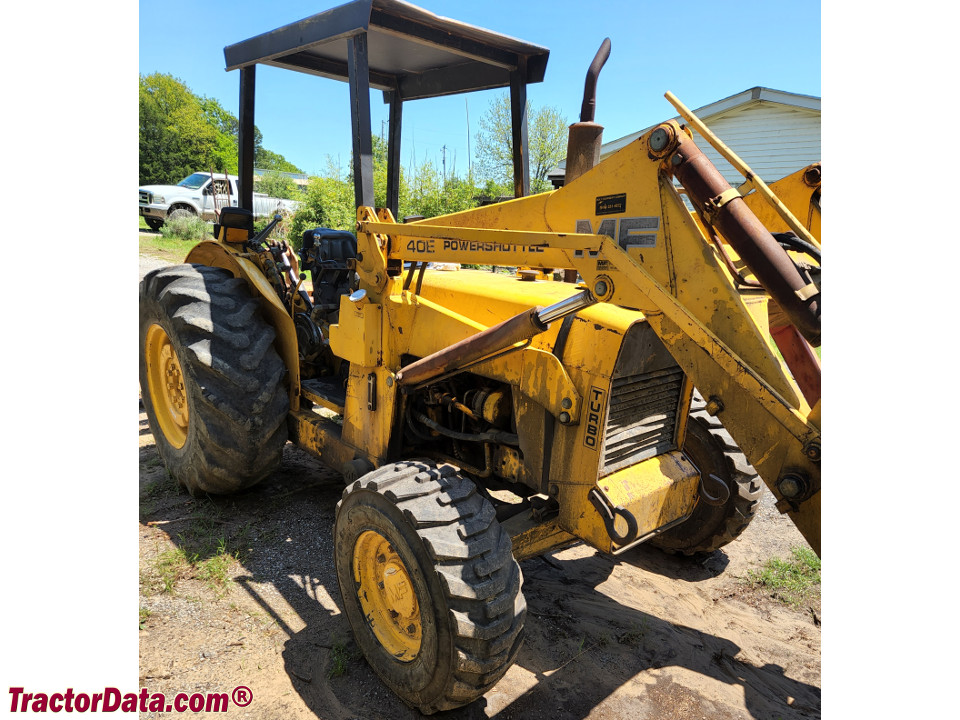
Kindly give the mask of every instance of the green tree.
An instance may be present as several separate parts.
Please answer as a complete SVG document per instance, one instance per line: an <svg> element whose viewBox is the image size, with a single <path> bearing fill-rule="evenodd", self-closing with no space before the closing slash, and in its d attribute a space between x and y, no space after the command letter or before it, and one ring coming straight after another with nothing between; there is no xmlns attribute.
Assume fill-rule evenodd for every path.
<svg viewBox="0 0 960 720"><path fill-rule="evenodd" d="M356 222L356 212L354 202L354 190L352 181L340 179L329 158L326 176L311 177L305 193L298 198L301 204L290 224L289 241L294 248L299 249L302 245L302 236L305 231L317 227L324 227L332 229L354 231Z"/></svg>
<svg viewBox="0 0 960 720"><path fill-rule="evenodd" d="M257 169L281 171L282 172L302 173L303 171L292 163L285 159L283 155L271 151L261 147L259 149L255 149L254 164Z"/></svg>
<svg viewBox="0 0 960 720"><path fill-rule="evenodd" d="M306 193L298 197L302 204L291 223L290 240L294 247L300 248L304 231L317 227L355 231L356 214L352 164L344 179L329 156L324 176L311 178ZM428 218L460 211L475 207L484 193L482 189L477 187L472 178L448 177L445 181L440 171L431 161L426 160L409 176L401 170L400 179L398 221L407 216L420 215ZM387 160L387 143L379 137L373 136L373 167L374 201L378 208L386 205ZM487 189L492 189L494 198L503 193L491 182L487 182Z"/></svg>
<svg viewBox="0 0 960 720"><path fill-rule="evenodd" d="M295 182L291 178L276 171L267 171L262 174L259 180L255 182L254 188L255 192L264 193L272 197L296 200L301 200L301 192Z"/></svg>
<svg viewBox="0 0 960 720"><path fill-rule="evenodd" d="M470 178L461 178L453 175L444 180L441 171L428 159L416 169L413 177L405 188L406 193L401 195L400 217L419 215L429 218L461 211L477 206L482 193Z"/></svg>
<svg viewBox="0 0 960 720"><path fill-rule="evenodd" d="M209 168L218 148L218 130L210 124L199 99L180 81L170 75L156 73L140 79L140 126L139 130L140 156L140 184L177 182L194 171Z"/></svg>
<svg viewBox="0 0 960 720"><path fill-rule="evenodd" d="M211 170L236 174L238 170L238 142L239 120L215 99L197 96L181 81L168 74L156 73L139 78L139 134L140 156L139 183L175 183L193 172ZM254 126L254 165L259 168L291 172L303 172L279 154L262 148L262 132Z"/></svg>
<svg viewBox="0 0 960 720"><path fill-rule="evenodd" d="M512 188L513 180L513 156L512 125L510 99L507 94L500 94L490 105L480 120L480 128L476 140L477 167L482 177ZM560 112L554 107L537 108L527 102L528 148L531 191L535 193L552 189L546 175L565 159L568 131L568 124Z"/></svg>
<svg viewBox="0 0 960 720"><path fill-rule="evenodd" d="M239 123L236 117L230 113L215 99L203 97L198 99L208 122L217 130L216 141L216 146L213 150L210 164L215 171L233 174L238 174L238 133Z"/></svg>

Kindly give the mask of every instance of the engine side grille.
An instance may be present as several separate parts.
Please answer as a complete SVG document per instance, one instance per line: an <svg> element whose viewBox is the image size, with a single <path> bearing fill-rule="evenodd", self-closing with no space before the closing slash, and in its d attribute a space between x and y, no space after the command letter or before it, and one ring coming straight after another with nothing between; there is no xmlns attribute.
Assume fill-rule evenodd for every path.
<svg viewBox="0 0 960 720"><path fill-rule="evenodd" d="M678 411L685 376L678 366L615 378L612 383L605 437L601 477L651 457L676 449L675 439Z"/></svg>

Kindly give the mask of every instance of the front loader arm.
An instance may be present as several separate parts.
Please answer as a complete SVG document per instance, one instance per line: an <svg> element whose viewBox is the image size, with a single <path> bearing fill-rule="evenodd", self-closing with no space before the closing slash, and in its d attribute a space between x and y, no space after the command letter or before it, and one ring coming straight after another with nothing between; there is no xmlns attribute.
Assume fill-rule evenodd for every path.
<svg viewBox="0 0 960 720"><path fill-rule="evenodd" d="M595 300L642 311L651 327L705 398L776 497L781 511L786 511L816 552L820 554L820 457L819 401L812 410L749 312L715 248L706 239L674 188L668 166L672 150L651 139L656 129L559 190L421 222L398 225L385 213L378 219L369 207L358 210L358 270L362 287L375 294L390 293L389 268L402 267L402 261L478 263L576 269ZM687 153L693 143L675 123L666 124ZM714 211L718 230L725 219L719 211L732 202L728 194ZM808 297L792 303L803 311L819 302ZM805 333L814 333L814 321L808 316L800 318ZM771 271L764 265L757 277Z"/></svg>

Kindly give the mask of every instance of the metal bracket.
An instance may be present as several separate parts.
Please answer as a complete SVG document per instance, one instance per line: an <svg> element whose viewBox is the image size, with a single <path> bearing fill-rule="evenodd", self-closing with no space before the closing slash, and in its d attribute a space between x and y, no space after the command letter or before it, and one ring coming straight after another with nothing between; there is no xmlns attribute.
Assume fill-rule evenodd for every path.
<svg viewBox="0 0 960 720"><path fill-rule="evenodd" d="M626 545L637 538L638 530L638 524L636 519L630 511L620 506L613 507L599 489L595 487L590 490L588 497L601 516L608 534L613 542L618 545ZM627 531L622 535L616 530L615 521L618 514L627 524Z"/></svg>
<svg viewBox="0 0 960 720"><path fill-rule="evenodd" d="M369 373L367 377L368 396L367 405L367 409L370 411L377 411L377 398L376 377L375 373Z"/></svg>
<svg viewBox="0 0 960 720"><path fill-rule="evenodd" d="M820 289L813 283L810 283L802 288L795 291L795 295L802 301L805 301L820 293Z"/></svg>
<svg viewBox="0 0 960 720"><path fill-rule="evenodd" d="M700 496L706 504L713 506L722 506L730 499L730 490L727 484L720 478L713 474L705 475L701 475L699 490ZM709 484L713 490L708 489Z"/></svg>
<svg viewBox="0 0 960 720"><path fill-rule="evenodd" d="M715 197L709 199L706 204L704 211L708 218L712 223L712 218L728 203L733 200L742 197L739 191L735 188L731 187Z"/></svg>

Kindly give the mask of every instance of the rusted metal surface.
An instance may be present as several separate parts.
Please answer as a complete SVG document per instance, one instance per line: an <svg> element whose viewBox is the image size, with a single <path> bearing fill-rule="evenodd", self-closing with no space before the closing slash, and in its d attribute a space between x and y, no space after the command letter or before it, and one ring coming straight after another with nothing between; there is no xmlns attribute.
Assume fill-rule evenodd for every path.
<svg viewBox="0 0 960 720"><path fill-rule="evenodd" d="M568 546L579 541L577 537L559 527L556 518L536 525L525 517L517 517L508 520L502 524L504 528L511 536L514 557L519 561Z"/></svg>
<svg viewBox="0 0 960 720"><path fill-rule="evenodd" d="M690 138L681 132L677 139L676 147L664 161L662 167L680 181L694 204L727 240L765 288L778 303L803 336L813 345L820 344L820 291L802 300L808 284L787 254L754 215L739 196L732 197L730 185Z"/></svg>
<svg viewBox="0 0 960 720"><path fill-rule="evenodd" d="M523 342L544 331L547 326L538 320L538 314L542 308L538 306L515 316L466 339L408 365L397 373L397 381L400 386L415 386L518 343Z"/></svg>
<svg viewBox="0 0 960 720"><path fill-rule="evenodd" d="M602 140L603 126L592 122L580 122L569 126L568 144L565 169L564 184L570 183L595 166L599 161Z"/></svg>
<svg viewBox="0 0 960 720"><path fill-rule="evenodd" d="M546 307L536 306L483 331L408 365L397 373L397 381L401 386L412 387L464 368L476 361L489 359L501 351L509 352L520 343L527 342L536 335L545 331L551 323L594 304L596 300L588 290L584 289L579 293ZM575 415L566 412L567 418L561 422L569 422Z"/></svg>
<svg viewBox="0 0 960 720"><path fill-rule="evenodd" d="M821 163L815 163L806 169L803 178L805 183L811 187L819 187L821 184Z"/></svg>
<svg viewBox="0 0 960 720"><path fill-rule="evenodd" d="M808 403L811 407L819 401L821 396L821 368L819 359L811 347L799 334L796 328L791 325L770 326L770 332L785 361Z"/></svg>
<svg viewBox="0 0 960 720"><path fill-rule="evenodd" d="M596 92L597 79L602 68L609 57L611 50L611 42L609 38L605 38L597 52L589 68L586 76L583 101L581 109L580 120L585 123L592 123L595 118Z"/></svg>
<svg viewBox="0 0 960 720"><path fill-rule="evenodd" d="M597 81L600 71L610 55L611 43L609 38L605 38L589 68L585 80L584 93L579 122L570 126L569 130L564 179L565 184L573 181L592 168L599 162L602 139L603 127L595 122L596 94Z"/></svg>

